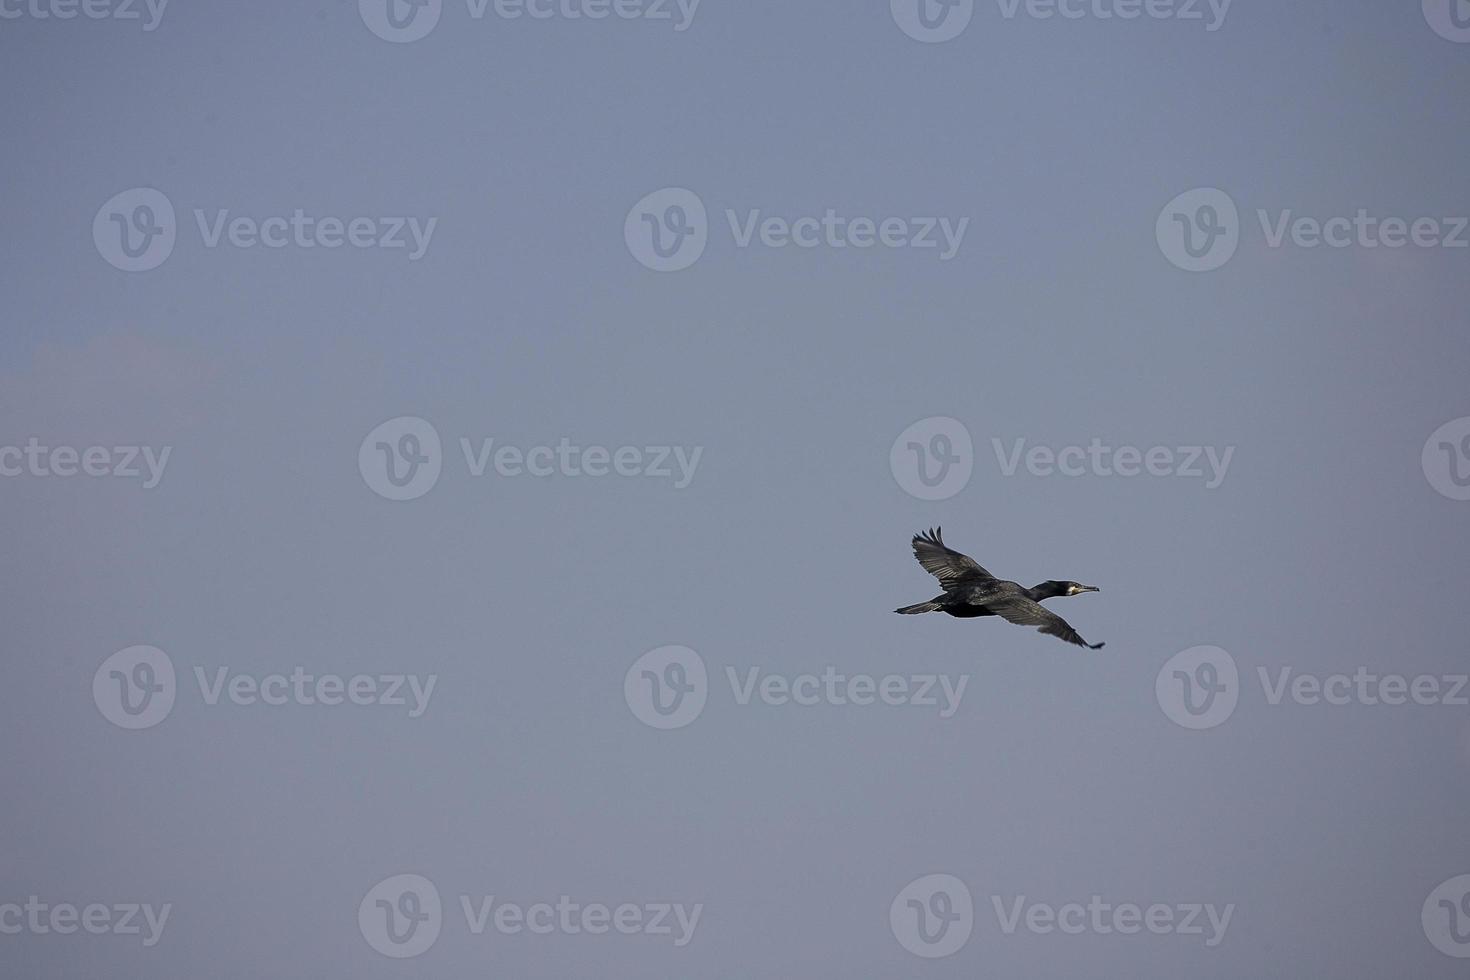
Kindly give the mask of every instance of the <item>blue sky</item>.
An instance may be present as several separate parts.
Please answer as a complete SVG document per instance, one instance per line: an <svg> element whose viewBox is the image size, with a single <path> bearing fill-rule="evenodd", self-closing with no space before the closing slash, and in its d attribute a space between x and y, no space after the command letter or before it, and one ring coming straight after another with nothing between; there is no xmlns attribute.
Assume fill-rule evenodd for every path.
<svg viewBox="0 0 1470 980"><path fill-rule="evenodd" d="M1447 4L1151 5L1161 16L1101 17L1129 4L974 5L963 31L937 44L915 39L903 4L626 4L603 19L445 1L422 38L385 41L372 3L167 4L156 18L59 19L0 2L4 329L0 334L0 468L9 558L1 574L12 699L0 722L7 796L0 903L171 905L160 935L0 933L0 958L27 974L463 976L1077 976L1459 975L1431 936L1464 873L1470 707L1382 702L1382 682L1306 704L1333 675L1449 679L1465 671L1467 503L1457 498L1467 359L1466 107L1470 54ZM909 555L909 535L931 525L1002 578L1079 580L1103 591L1050 602L1099 652L993 620L891 614L938 591ZM485 900L702 908L690 936L471 928ZM1221 936L1026 926L1095 895L1108 904L1233 907ZM441 898L437 938L407 963L374 946L375 903L402 873L429 880ZM704 666L702 710L680 728L658 729L635 707L647 653L691 650ZM1177 654L1218 647L1235 667L1233 712L1193 730L1166 711ZM168 715L137 731L117 724L109 657L143 645L166 654L176 686ZM964 885L974 910L967 940L942 958L903 925L910 884L933 874ZM963 430L968 478L926 498L894 445L914 425L920 442ZM1187 272L1169 235L1226 200L1234 251ZM1311 227L1362 213L1379 235L1419 224L1422 243L1315 245ZM856 704L800 677L903 679L901 703ZM370 464L426 451L438 475L396 500ZM342 680L342 705L291 688L297 671ZM687 265L653 270L652 227ZM125 228L150 269L119 269ZM1185 464L1231 454L1215 485ZM965 677L957 709L941 718L943 684ZM417 717L409 680L437 679ZM941 705L912 704L928 676Z"/></svg>

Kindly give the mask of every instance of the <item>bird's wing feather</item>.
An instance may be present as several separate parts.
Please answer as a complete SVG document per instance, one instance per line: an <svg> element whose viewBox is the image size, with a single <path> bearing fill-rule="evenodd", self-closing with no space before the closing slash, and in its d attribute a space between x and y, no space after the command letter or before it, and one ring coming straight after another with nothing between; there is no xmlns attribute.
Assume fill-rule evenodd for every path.
<svg viewBox="0 0 1470 980"><path fill-rule="evenodd" d="M928 532L915 535L911 541L915 556L924 569L936 577L947 591L962 583L994 580L993 575L969 557L949 548L942 542L941 529L932 529Z"/></svg>
<svg viewBox="0 0 1470 980"><path fill-rule="evenodd" d="M1100 648L1103 644L1088 644L1064 619L1028 597L1020 595L1006 595L986 603L986 607L1012 624L1038 627L1041 633L1058 637L1067 642L1092 649Z"/></svg>

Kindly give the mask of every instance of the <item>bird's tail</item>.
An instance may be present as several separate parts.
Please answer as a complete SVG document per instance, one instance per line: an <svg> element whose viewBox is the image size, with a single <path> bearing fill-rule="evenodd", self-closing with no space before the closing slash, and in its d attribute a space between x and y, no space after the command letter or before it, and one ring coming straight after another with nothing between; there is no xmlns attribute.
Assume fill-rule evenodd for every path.
<svg viewBox="0 0 1470 980"><path fill-rule="evenodd" d="M908 615L924 613L938 610L942 607L936 601L928 601L895 609L895 613Z"/></svg>

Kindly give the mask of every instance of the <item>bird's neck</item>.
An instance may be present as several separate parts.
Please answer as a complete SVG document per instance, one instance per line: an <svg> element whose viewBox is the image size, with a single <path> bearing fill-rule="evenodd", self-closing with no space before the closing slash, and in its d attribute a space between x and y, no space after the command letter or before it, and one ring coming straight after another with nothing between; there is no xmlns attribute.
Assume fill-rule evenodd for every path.
<svg viewBox="0 0 1470 980"><path fill-rule="evenodd" d="M1065 594L1064 587L1056 581L1048 580L1028 590L1031 598L1037 601L1048 598L1061 596Z"/></svg>

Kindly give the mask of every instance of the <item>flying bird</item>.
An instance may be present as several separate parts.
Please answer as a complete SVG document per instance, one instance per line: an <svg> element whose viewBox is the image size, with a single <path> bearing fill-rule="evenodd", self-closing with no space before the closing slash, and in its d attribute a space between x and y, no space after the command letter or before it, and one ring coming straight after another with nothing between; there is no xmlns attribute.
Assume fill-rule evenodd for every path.
<svg viewBox="0 0 1470 980"><path fill-rule="evenodd" d="M947 547L942 540L940 528L913 536L912 546L916 558L923 568L938 579L945 592L932 600L896 609L896 613L907 615L940 611L955 617L966 618L996 615L1013 624L1037 627L1040 632L1092 650L1103 648L1103 643L1089 644L1063 619L1040 604L1043 599L1101 591L1095 587L1068 581L1048 580L1028 589L1015 582L998 579L971 558Z"/></svg>

